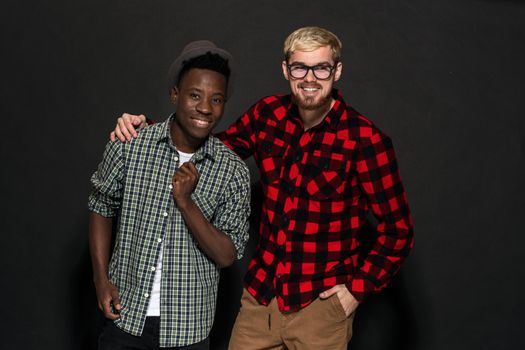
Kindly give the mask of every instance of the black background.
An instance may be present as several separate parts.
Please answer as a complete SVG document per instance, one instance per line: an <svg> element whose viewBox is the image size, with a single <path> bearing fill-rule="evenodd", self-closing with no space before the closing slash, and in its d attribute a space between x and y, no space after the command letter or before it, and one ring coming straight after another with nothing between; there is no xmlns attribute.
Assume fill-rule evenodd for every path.
<svg viewBox="0 0 525 350"><path fill-rule="evenodd" d="M110 130L121 112L144 113L156 120L164 119L171 110L164 76L170 63L188 41L207 38L232 52L238 63L236 89L219 130L225 127L261 96L289 91L281 74L282 44L288 33L301 26L318 25L334 31L343 41L344 76L337 85L351 104L393 138L415 222L416 247L391 287L359 308L350 349L514 349L525 347L523 313L524 246L525 52L525 4L521 1L269 1L89 1L3 1L1 7L1 138L1 258L0 348L5 349L94 349L101 319L96 307L87 243L87 197L90 189L89 178L99 162ZM215 328L212 333L213 349L224 348L238 307L240 279L248 261L246 257L223 273ZM250 161L254 183L259 175Z"/></svg>

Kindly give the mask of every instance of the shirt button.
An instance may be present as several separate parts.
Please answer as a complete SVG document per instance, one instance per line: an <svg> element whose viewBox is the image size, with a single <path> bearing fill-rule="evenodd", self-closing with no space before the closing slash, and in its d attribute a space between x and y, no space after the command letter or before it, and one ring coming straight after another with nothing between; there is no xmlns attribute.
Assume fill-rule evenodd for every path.
<svg viewBox="0 0 525 350"><path fill-rule="evenodd" d="M164 217L167 217L168 215L167 211L166 213L165 211L163 214Z"/></svg>
<svg viewBox="0 0 525 350"><path fill-rule="evenodd" d="M173 187L172 184L170 184L169 187L170 191Z"/></svg>
<svg viewBox="0 0 525 350"><path fill-rule="evenodd" d="M149 294L148 293L144 293L144 297L147 298L149 297Z"/></svg>
<svg viewBox="0 0 525 350"><path fill-rule="evenodd" d="M176 161L180 160L179 159L178 156L175 156L174 159Z"/></svg>
<svg viewBox="0 0 525 350"><path fill-rule="evenodd" d="M158 238L157 241L159 243L163 242L162 241L162 238Z"/></svg>
<svg viewBox="0 0 525 350"><path fill-rule="evenodd" d="M151 271L155 271L156 269L153 265L151 268Z"/></svg>

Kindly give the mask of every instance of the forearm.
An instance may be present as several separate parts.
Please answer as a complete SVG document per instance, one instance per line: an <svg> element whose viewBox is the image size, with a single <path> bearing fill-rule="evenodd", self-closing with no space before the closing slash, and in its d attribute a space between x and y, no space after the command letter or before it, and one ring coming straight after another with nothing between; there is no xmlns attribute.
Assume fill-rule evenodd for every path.
<svg viewBox="0 0 525 350"><path fill-rule="evenodd" d="M112 231L112 218L107 218L95 212L91 212L89 220L89 244L93 270L93 276L95 283L108 280L108 266L110 254Z"/></svg>
<svg viewBox="0 0 525 350"><path fill-rule="evenodd" d="M347 284L347 287L358 301L362 302L368 294L373 294L378 292L385 288L390 282L399 269L411 250L413 243L413 232L412 227L408 217L405 225L402 221L397 223L396 228L384 231L385 224L381 222L378 226L376 239L357 272Z"/></svg>
<svg viewBox="0 0 525 350"><path fill-rule="evenodd" d="M377 292L386 287L409 253L413 243L413 233L412 220L404 188L400 176L392 142L386 135L378 132L369 137L363 139L357 150L357 157L355 167L360 188L369 206L377 221L375 240L371 248L359 269L347 286L354 296L361 302L367 293Z"/></svg>
<svg viewBox="0 0 525 350"><path fill-rule="evenodd" d="M202 251L216 263L219 267L226 267L230 265L235 261L236 251L234 244L226 234L219 230L206 219L197 205L190 199L186 204L177 206L181 213L189 230L197 241Z"/></svg>

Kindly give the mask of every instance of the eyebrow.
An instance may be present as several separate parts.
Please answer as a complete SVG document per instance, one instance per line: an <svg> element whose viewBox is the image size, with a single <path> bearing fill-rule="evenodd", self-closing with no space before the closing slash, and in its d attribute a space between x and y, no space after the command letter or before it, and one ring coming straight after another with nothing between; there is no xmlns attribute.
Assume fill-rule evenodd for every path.
<svg viewBox="0 0 525 350"><path fill-rule="evenodd" d="M302 65L309 66L309 65L303 62L299 61L295 61L288 64L291 65ZM317 64L312 65L312 67L316 66L325 65L332 65L331 63L327 61L322 61L324 62L315 63Z"/></svg>
<svg viewBox="0 0 525 350"><path fill-rule="evenodd" d="M191 91L195 91L201 93L203 93L203 90L196 87L193 87L192 86L188 87L188 90ZM212 96L219 95L224 97L225 95L225 93L221 92L212 92Z"/></svg>

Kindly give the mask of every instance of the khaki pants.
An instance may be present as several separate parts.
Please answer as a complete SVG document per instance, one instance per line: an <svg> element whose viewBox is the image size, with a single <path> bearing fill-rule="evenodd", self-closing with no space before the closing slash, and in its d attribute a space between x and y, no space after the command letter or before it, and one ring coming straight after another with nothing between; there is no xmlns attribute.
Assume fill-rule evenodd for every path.
<svg viewBox="0 0 525 350"><path fill-rule="evenodd" d="M325 300L317 299L306 307L296 312L280 312L275 297L268 306L260 305L245 289L241 298L241 307L234 326L229 345L230 350L275 350L279 349L302 350L346 350L352 335L352 326L354 314L347 317L336 294Z"/></svg>

